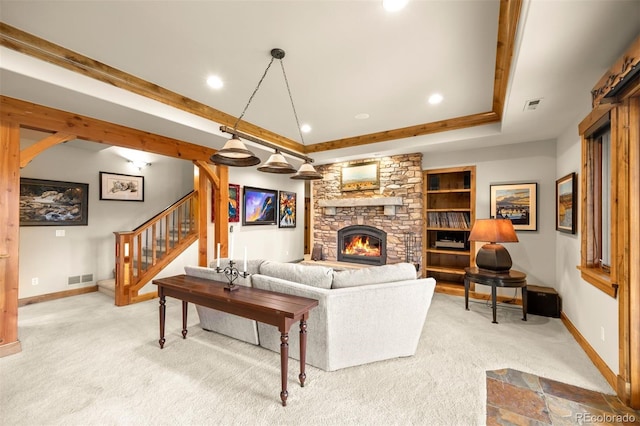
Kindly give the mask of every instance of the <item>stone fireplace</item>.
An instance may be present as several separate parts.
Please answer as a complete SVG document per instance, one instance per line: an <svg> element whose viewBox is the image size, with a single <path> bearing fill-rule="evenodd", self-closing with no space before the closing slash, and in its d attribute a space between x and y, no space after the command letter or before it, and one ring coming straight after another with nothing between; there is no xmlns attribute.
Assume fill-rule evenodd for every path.
<svg viewBox="0 0 640 426"><path fill-rule="evenodd" d="M387 236L385 231L371 226L363 225L351 225L338 230L337 237L337 260L341 261L366 264L371 265L382 265L386 264L386 244Z"/></svg>
<svg viewBox="0 0 640 426"><path fill-rule="evenodd" d="M343 252L343 242L339 241L338 231L358 225L360 230L370 227L382 231L386 235L385 254L387 259L375 264L371 259L366 259L370 265L398 263L406 261L406 235L415 237L415 256L413 261L420 263L422 248L422 217L423 196L422 153L364 159L356 161L316 166L325 178L313 182L313 245L317 244L322 245L322 260L356 262L370 256L364 256L344 258ZM363 190L341 191L342 167L373 161L379 162L379 188ZM370 238L369 246L373 245Z"/></svg>

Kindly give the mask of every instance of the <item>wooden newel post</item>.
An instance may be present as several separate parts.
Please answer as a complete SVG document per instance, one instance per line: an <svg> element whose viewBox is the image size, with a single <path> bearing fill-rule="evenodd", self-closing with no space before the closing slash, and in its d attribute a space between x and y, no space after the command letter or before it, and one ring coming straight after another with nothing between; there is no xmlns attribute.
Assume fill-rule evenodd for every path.
<svg viewBox="0 0 640 426"><path fill-rule="evenodd" d="M118 306L124 306L130 304L130 300L129 287L132 282L132 272L133 274L132 264L133 251L132 238L133 232L114 232L116 240L115 243L115 304Z"/></svg>

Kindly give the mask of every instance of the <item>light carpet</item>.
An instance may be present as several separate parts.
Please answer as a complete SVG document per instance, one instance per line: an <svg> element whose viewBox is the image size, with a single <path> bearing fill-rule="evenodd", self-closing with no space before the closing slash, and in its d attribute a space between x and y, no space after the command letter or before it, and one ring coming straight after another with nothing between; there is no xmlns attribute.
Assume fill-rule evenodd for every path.
<svg viewBox="0 0 640 426"><path fill-rule="evenodd" d="M498 309L498 324L491 324L491 308L484 303L471 303L471 311L465 311L463 298L435 293L416 356L391 360L330 372L307 366L307 383L302 389L297 382L298 362L292 359L289 364L289 395L287 408L280 405L280 359L278 353L200 329L195 309L190 305L188 338L181 339L181 303L167 298L167 341L163 351L158 346L158 299L124 307L116 307L102 292L83 295L21 307L19 311L19 337L22 343L22 353L0 359L0 423L4 425L279 425L477 425L486 423L486 397L485 370L511 368L601 392L614 393L559 319L530 315L527 322L520 321L521 311L507 308ZM356 322L344 326L359 327Z"/></svg>

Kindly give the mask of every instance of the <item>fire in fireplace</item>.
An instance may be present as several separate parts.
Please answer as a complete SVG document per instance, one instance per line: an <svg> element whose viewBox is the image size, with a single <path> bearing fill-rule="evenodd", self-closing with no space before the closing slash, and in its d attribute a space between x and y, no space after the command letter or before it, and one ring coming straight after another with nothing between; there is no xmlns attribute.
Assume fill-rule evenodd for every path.
<svg viewBox="0 0 640 426"><path fill-rule="evenodd" d="M382 265L386 264L386 232L377 228L365 225L353 225L342 228L338 232L338 247L337 260L358 263L374 265Z"/></svg>

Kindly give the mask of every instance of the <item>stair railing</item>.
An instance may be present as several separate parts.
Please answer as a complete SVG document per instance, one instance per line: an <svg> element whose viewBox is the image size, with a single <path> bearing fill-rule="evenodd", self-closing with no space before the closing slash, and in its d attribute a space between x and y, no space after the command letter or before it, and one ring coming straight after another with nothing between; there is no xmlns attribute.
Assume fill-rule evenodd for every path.
<svg viewBox="0 0 640 426"><path fill-rule="evenodd" d="M157 291L142 294L138 293L153 277L172 261L198 238L197 219L197 192L193 191L159 213L132 231L114 232L116 241L115 248L116 267L115 272L115 303L118 307L150 299L157 297Z"/></svg>

